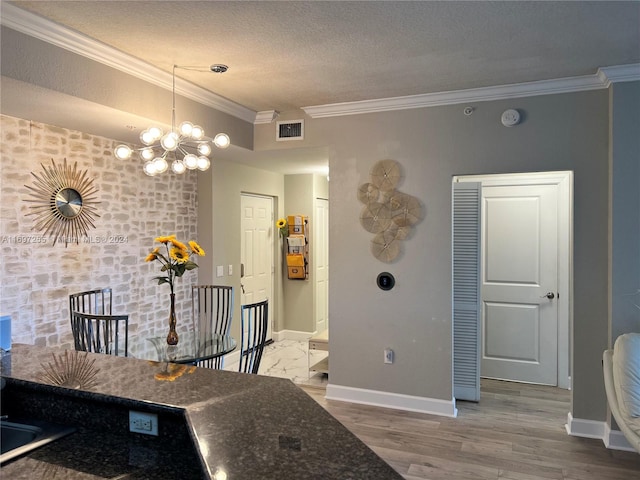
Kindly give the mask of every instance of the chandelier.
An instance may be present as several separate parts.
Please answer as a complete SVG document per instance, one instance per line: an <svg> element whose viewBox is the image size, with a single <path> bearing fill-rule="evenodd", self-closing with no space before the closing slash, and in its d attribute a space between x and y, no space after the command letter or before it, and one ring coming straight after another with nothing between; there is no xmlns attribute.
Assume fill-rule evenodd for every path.
<svg viewBox="0 0 640 480"><path fill-rule="evenodd" d="M201 67L186 67L173 65L172 78L172 109L171 130L165 133L160 127L152 126L140 133L140 140L146 146L134 149L124 144L117 145L114 151L114 156L121 160L127 160L131 158L135 150L145 162L143 168L144 173L150 176L163 173L168 170L170 161L172 171L178 174L184 173L187 169L191 170L198 169L205 172L210 166L209 156L212 150L212 144L219 148L227 148L230 144L229 136L224 133L218 133L213 139L206 137L203 128L188 121L184 121L176 129L175 98L175 72L176 68L202 71ZM208 70L215 73L223 73L229 68L224 65L212 65Z"/></svg>

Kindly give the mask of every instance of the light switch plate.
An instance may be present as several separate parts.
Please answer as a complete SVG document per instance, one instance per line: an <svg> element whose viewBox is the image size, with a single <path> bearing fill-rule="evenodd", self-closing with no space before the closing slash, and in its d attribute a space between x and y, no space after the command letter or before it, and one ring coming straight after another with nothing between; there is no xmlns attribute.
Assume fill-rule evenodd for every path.
<svg viewBox="0 0 640 480"><path fill-rule="evenodd" d="M228 265L228 275L233 275L233 265L229 264L231 265Z"/></svg>
<svg viewBox="0 0 640 480"><path fill-rule="evenodd" d="M394 353L392 349L388 348L384 350L384 363L387 364L393 364L394 358Z"/></svg>
<svg viewBox="0 0 640 480"><path fill-rule="evenodd" d="M216 267L216 273L217 277L221 277L224 276L224 267L221 265L220 265Z"/></svg>

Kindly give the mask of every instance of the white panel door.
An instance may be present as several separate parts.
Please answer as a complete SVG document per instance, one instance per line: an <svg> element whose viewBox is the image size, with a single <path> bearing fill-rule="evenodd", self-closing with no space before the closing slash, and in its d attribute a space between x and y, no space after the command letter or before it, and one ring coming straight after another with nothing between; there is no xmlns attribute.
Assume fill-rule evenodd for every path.
<svg viewBox="0 0 640 480"><path fill-rule="evenodd" d="M272 317L273 307L272 303L273 277L274 228L273 211L273 198L250 195L241 195L241 227L242 231L241 242L241 291L241 301L243 305L262 301L266 299L270 301L268 330L267 339L272 339Z"/></svg>
<svg viewBox="0 0 640 480"><path fill-rule="evenodd" d="M316 203L314 219L314 224L312 229L314 242L313 246L314 256L315 291L316 289L315 302L316 332L322 332L328 328L328 295L329 273L328 248L328 225L329 203L327 199L316 199Z"/></svg>
<svg viewBox="0 0 640 480"><path fill-rule="evenodd" d="M481 375L485 377L544 384L557 385L557 366L558 316L557 303L558 208L557 185L523 185L519 186L482 186L482 226L483 250L481 271L482 325L482 354Z"/></svg>

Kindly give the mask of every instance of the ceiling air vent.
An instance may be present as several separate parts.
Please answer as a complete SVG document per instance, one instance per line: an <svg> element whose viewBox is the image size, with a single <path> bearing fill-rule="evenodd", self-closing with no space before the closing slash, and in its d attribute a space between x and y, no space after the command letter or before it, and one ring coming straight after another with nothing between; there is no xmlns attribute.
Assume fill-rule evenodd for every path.
<svg viewBox="0 0 640 480"><path fill-rule="evenodd" d="M280 121L276 122L277 126L276 139L277 141L298 140L302 140L304 137L304 120L294 120L292 121Z"/></svg>

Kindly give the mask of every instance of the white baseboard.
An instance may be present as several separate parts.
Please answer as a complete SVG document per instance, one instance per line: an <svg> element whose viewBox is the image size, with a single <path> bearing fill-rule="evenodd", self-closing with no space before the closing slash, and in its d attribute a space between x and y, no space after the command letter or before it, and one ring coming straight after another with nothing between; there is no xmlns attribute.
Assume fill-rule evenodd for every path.
<svg viewBox="0 0 640 480"><path fill-rule="evenodd" d="M581 437L598 439L602 440L605 446L610 449L621 450L635 452L635 450L629 443L620 431L611 429L607 422L581 419L577 419L573 418L572 414L568 412L567 419L566 430L569 435Z"/></svg>
<svg viewBox="0 0 640 480"><path fill-rule="evenodd" d="M317 333L315 332L308 332L289 330L283 330L276 332L272 332L272 337L274 341L289 340L302 341L306 341Z"/></svg>
<svg viewBox="0 0 640 480"><path fill-rule="evenodd" d="M628 441L622 432L618 430L612 430L610 426L605 422L605 435L603 440L606 447L610 449L628 451L633 452L637 452Z"/></svg>
<svg viewBox="0 0 640 480"><path fill-rule="evenodd" d="M387 392L336 385L329 383L326 389L326 398L332 400L336 400L389 408L408 411L452 417L457 417L457 410L455 406L455 398L449 401Z"/></svg>
<svg viewBox="0 0 640 480"><path fill-rule="evenodd" d="M569 435L588 438L604 439L604 428L605 422L573 418L572 414L569 412L567 415L567 424L565 424L566 431Z"/></svg>

